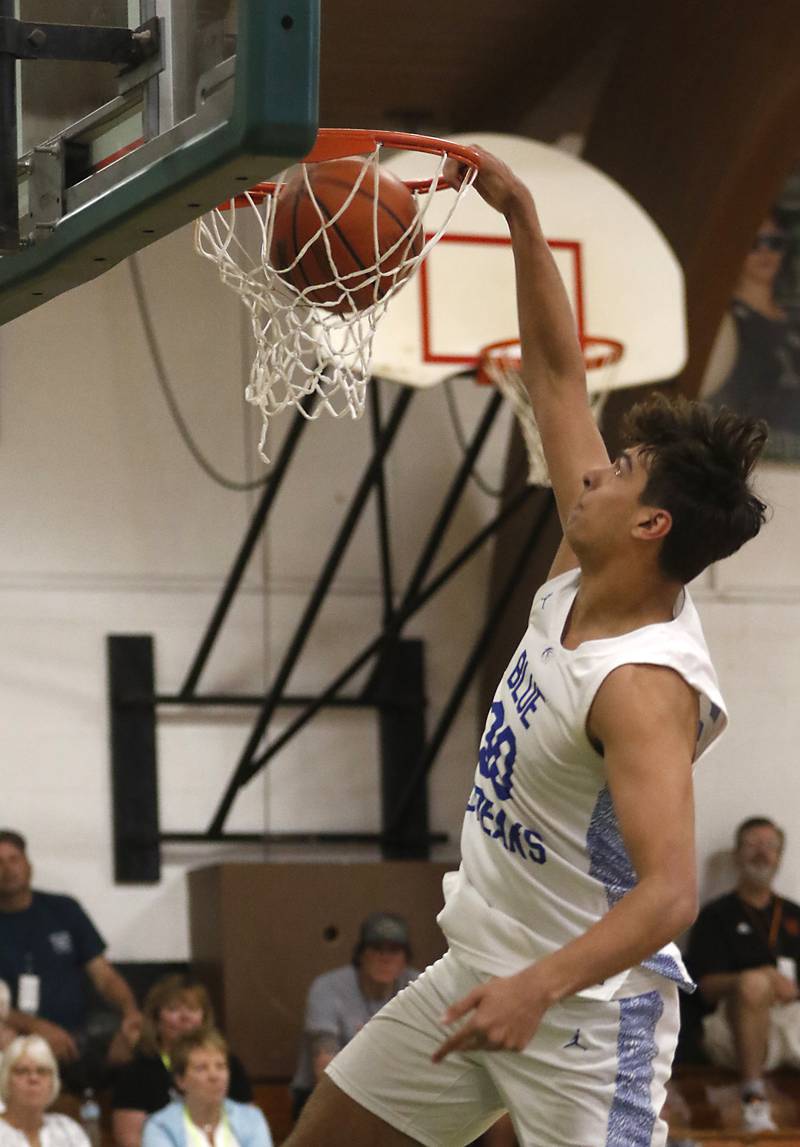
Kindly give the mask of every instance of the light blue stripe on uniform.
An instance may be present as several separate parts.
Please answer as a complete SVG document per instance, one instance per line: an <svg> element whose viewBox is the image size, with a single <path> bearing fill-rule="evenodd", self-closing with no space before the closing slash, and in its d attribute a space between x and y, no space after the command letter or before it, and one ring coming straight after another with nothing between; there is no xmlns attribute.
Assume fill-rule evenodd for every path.
<svg viewBox="0 0 800 1147"><path fill-rule="evenodd" d="M637 879L619 830L610 790L605 785L599 792L591 817L587 833L587 849L590 865L588 874L601 882L604 888L609 908L613 908L618 901L636 885ZM658 952L641 961L642 966L675 982L684 990L691 992L695 990L695 985L687 979L674 959L664 952Z"/></svg>
<svg viewBox="0 0 800 1147"><path fill-rule="evenodd" d="M640 995L621 1000L617 1048L617 1073L614 1093L607 1126L606 1147L651 1147L656 1114L653 1109L650 1091L653 1077L653 1063L658 1051L654 1032L665 1007L660 992L652 991Z"/></svg>

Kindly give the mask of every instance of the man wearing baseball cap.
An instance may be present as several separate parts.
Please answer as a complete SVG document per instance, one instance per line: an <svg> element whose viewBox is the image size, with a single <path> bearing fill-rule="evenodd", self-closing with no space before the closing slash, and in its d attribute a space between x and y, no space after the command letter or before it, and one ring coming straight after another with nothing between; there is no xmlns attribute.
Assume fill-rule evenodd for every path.
<svg viewBox="0 0 800 1147"><path fill-rule="evenodd" d="M318 976L312 983L308 995L298 1066L291 1084L295 1119L299 1114L326 1066L373 1015L420 973L410 966L411 948L407 922L400 916L385 912L373 912L362 923L351 963Z"/></svg>

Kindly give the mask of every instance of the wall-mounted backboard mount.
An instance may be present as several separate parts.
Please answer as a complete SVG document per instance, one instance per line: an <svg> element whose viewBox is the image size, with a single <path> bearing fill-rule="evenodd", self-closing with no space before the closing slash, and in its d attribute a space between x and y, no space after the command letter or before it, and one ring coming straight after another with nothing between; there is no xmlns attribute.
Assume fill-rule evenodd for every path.
<svg viewBox="0 0 800 1147"><path fill-rule="evenodd" d="M319 0L96 0L90 5L73 0L0 0L0 324L103 272L138 249L186 223L234 193L267 178L309 152L317 135Z"/></svg>

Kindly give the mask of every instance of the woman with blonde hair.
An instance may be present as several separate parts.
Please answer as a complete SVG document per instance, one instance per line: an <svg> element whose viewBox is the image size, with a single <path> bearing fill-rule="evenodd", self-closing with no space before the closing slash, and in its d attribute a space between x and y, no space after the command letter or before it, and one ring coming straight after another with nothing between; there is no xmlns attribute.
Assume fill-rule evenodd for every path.
<svg viewBox="0 0 800 1147"><path fill-rule="evenodd" d="M164 1108L176 1094L172 1057L174 1047L182 1037L192 1032L213 1027L215 1017L206 987L188 975L175 974L161 979L150 990L144 1002L142 1035L133 1060L120 1071L115 1082L112 1101L114 1140L118 1147L138 1147L147 1115ZM252 1093L248 1078L240 1061L235 1056L228 1054L229 1098L242 1103L251 1102Z"/></svg>
<svg viewBox="0 0 800 1147"><path fill-rule="evenodd" d="M22 1035L13 1040L4 1053L0 1065L0 1099L5 1106L0 1118L0 1147L90 1147L89 1140L81 1126L66 1115L47 1113L47 1109L55 1100L61 1088L57 1062L48 1043L39 1035Z"/></svg>
<svg viewBox="0 0 800 1147"><path fill-rule="evenodd" d="M220 1033L211 1029L199 1029L183 1037L174 1047L172 1055L174 1078L182 1096L147 1119L142 1136L142 1147L274 1147L268 1125L261 1110L253 1105L238 1103L226 1097L228 1085L228 1047Z"/></svg>

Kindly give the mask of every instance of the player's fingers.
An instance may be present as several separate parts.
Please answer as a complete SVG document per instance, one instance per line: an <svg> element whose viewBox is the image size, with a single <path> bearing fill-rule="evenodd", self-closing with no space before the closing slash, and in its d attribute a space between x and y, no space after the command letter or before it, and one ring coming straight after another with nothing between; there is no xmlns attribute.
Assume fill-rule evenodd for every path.
<svg viewBox="0 0 800 1147"><path fill-rule="evenodd" d="M463 182L467 171L466 165L453 157L448 157L442 171L442 176L446 183L457 191Z"/></svg>
<svg viewBox="0 0 800 1147"><path fill-rule="evenodd" d="M441 1023L446 1026L455 1022L478 1005L483 995L483 987L477 987L460 1000L450 1005L441 1017Z"/></svg>
<svg viewBox="0 0 800 1147"><path fill-rule="evenodd" d="M450 1053L460 1050L476 1050L484 1046L484 1039L481 1033L477 1032L471 1024L467 1024L452 1035L434 1052L432 1059L434 1063L439 1063Z"/></svg>

